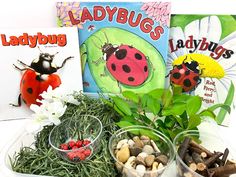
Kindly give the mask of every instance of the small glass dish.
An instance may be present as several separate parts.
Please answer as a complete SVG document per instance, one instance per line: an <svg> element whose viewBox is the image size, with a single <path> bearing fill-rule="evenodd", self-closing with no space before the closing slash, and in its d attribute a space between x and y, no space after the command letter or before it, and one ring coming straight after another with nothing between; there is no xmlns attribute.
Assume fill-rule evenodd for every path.
<svg viewBox="0 0 236 177"><path fill-rule="evenodd" d="M76 163L84 161L91 158L98 151L100 147L100 140L102 133L103 127L101 121L97 117L90 115L81 115L81 117L72 119L67 119L62 122L58 125L54 127L50 133L49 138L49 143L60 157L69 162Z"/></svg>
<svg viewBox="0 0 236 177"><path fill-rule="evenodd" d="M173 144L171 142L165 135L160 132L148 127L142 126L128 126L130 127L123 128L114 133L112 137L110 138L109 143L109 150L111 155L115 161L117 169L121 175L123 177L154 177L161 176L164 171L168 168L173 161L175 156ZM165 154L168 158L168 160L166 164L160 168L155 169L157 170L148 169L148 168L140 174L138 170L137 169L137 164L135 168L126 165L126 164L119 161L116 155L117 149L117 145L121 140L126 139L131 139L136 136L137 137L146 136L150 138L156 145L161 154Z"/></svg>
<svg viewBox="0 0 236 177"><path fill-rule="evenodd" d="M181 158L178 153L178 150L181 144L182 142L183 144L184 139L188 137L202 147L203 147L208 150L206 151L208 152L214 154L212 153L219 152L224 153L225 149L228 148L222 139L218 136L216 132L214 134L206 131L191 130L187 130L180 133L176 136L173 143L175 147L176 157L176 163L177 177L184 177L188 176L195 177L204 177L204 176L198 173L197 174L198 169L194 170L187 165ZM206 160L208 158L208 153L205 153L205 151L202 151L204 156L201 158ZM233 159L232 152L229 150L228 160L232 160ZM206 172L210 174L209 171L206 170L202 173ZM197 147L193 147L193 149L195 148ZM194 167L194 169L196 168L198 167Z"/></svg>

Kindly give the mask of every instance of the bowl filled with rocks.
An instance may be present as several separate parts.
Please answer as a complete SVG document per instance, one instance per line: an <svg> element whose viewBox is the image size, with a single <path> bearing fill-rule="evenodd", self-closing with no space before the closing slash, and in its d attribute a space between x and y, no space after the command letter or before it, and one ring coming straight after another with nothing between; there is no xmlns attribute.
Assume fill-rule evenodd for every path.
<svg viewBox="0 0 236 177"><path fill-rule="evenodd" d="M109 149L111 154L115 161L116 168L123 177L155 177L160 176L165 170L173 161L175 155L173 145L169 139L163 134L151 128L143 126L132 126L124 128L119 130L110 138L109 143Z"/></svg>
<svg viewBox="0 0 236 177"><path fill-rule="evenodd" d="M188 130L180 133L175 137L174 142L176 154L177 176L180 177L228 177L236 173L236 163L234 159L232 153L221 138L215 134L209 132L194 130Z"/></svg>
<svg viewBox="0 0 236 177"><path fill-rule="evenodd" d="M49 143L58 155L65 160L72 163L79 163L89 159L100 149L100 141L102 133L103 127L101 121L97 117L90 115L81 115L81 117L73 119L69 118L65 120L60 124L54 127L50 133L49 138Z"/></svg>

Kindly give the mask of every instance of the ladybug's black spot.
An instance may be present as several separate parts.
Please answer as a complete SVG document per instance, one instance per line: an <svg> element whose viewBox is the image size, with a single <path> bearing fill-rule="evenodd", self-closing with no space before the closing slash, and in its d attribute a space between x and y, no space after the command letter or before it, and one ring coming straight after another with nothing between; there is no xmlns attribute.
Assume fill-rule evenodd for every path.
<svg viewBox="0 0 236 177"><path fill-rule="evenodd" d="M33 92L33 89L31 88L27 88L27 92L30 94L34 93Z"/></svg>
<svg viewBox="0 0 236 177"><path fill-rule="evenodd" d="M128 46L129 48L133 48L133 46Z"/></svg>
<svg viewBox="0 0 236 177"><path fill-rule="evenodd" d="M147 72L147 68L148 70L147 66L144 66L144 72Z"/></svg>
<svg viewBox="0 0 236 177"><path fill-rule="evenodd" d="M111 67L113 71L116 71L116 66L113 62L111 66Z"/></svg>
<svg viewBox="0 0 236 177"><path fill-rule="evenodd" d="M129 66L127 65L123 65L122 68L124 72L129 73L131 70Z"/></svg>
<svg viewBox="0 0 236 177"><path fill-rule="evenodd" d="M25 104L27 104L27 102L23 99L22 99Z"/></svg>
<svg viewBox="0 0 236 177"><path fill-rule="evenodd" d="M197 82L199 80L199 76L196 76L192 79L195 80Z"/></svg>
<svg viewBox="0 0 236 177"><path fill-rule="evenodd" d="M132 77L128 77L128 81L134 81L134 78Z"/></svg>
<svg viewBox="0 0 236 177"><path fill-rule="evenodd" d="M179 70L183 68L182 65L177 65L177 67Z"/></svg>
<svg viewBox="0 0 236 177"><path fill-rule="evenodd" d="M142 58L142 57L138 52L137 54L136 52L135 57L137 60L141 60Z"/></svg>
<svg viewBox="0 0 236 177"><path fill-rule="evenodd" d="M116 51L115 55L117 59L121 60L125 58L127 54L127 50L125 49L121 49L117 51Z"/></svg>
<svg viewBox="0 0 236 177"><path fill-rule="evenodd" d="M39 76L41 75L37 75L36 78L36 80L40 82L44 80Z"/></svg>
<svg viewBox="0 0 236 177"><path fill-rule="evenodd" d="M185 74L186 76L190 74L190 71L188 69L186 72L185 70Z"/></svg>
<svg viewBox="0 0 236 177"><path fill-rule="evenodd" d="M191 81L189 79L185 79L183 83L185 85L183 86L190 87L191 85Z"/></svg>
<svg viewBox="0 0 236 177"><path fill-rule="evenodd" d="M173 76L175 79L179 79L181 76L181 74L177 72L173 74Z"/></svg>

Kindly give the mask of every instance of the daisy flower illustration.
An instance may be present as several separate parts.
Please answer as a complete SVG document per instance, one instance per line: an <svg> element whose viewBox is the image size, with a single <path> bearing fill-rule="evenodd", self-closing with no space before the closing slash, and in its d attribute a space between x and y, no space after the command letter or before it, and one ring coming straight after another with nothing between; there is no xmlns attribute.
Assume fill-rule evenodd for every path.
<svg viewBox="0 0 236 177"><path fill-rule="evenodd" d="M197 77L193 78L192 80L188 79L183 79L182 85L186 87L192 84L196 84L193 90L189 92L193 94L198 95L202 98L203 102L203 106L209 106L216 103L224 103L229 89L232 81L234 83L236 80L236 32L231 33L223 39L221 39L222 32L222 28L220 20L217 16L208 16L201 19L195 20L190 23L186 25L184 29L180 27L174 27L170 28L169 50L167 64L167 74L171 73L175 67L184 63L187 65L191 65L191 62L195 62L195 69L199 72ZM183 73L185 78L191 78L186 76L188 73ZM170 82L171 78L166 81ZM184 43L180 42L184 40ZM198 45L199 43L198 47L193 47ZM182 71L182 68L178 68Z"/></svg>
<svg viewBox="0 0 236 177"><path fill-rule="evenodd" d="M159 22L161 24L159 25L168 26L169 28L170 18L170 12L171 6L170 2L146 2L148 3L143 3L141 10L145 11L145 13L155 21Z"/></svg>
<svg viewBox="0 0 236 177"><path fill-rule="evenodd" d="M69 17L68 13L71 11L74 17L74 18L79 20L81 17L82 13L82 9L80 7L80 3L78 2L58 2L56 8L57 6L58 27L59 25L60 27L64 26L68 27L73 26ZM78 28L83 29L83 24L85 23L80 22L77 26Z"/></svg>

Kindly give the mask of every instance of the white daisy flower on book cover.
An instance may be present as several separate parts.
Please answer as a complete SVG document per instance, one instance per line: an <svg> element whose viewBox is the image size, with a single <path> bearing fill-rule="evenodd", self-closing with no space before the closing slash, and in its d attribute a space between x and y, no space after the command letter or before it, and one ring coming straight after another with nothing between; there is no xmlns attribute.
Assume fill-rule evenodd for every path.
<svg viewBox="0 0 236 177"><path fill-rule="evenodd" d="M183 91L190 94L198 95L202 98L204 107L209 107L214 104L219 103L226 103L233 106L234 88L234 84L236 80L236 30L229 26L235 23L235 17L230 15L224 16L211 15L207 16L193 15L188 16L178 15L174 16L170 30L169 49L167 65L167 85L172 84L181 86ZM228 120L225 120L226 111L221 110L218 115L217 122L220 124L228 125ZM179 23L180 26L175 25ZM189 20L191 17L193 20Z"/></svg>

